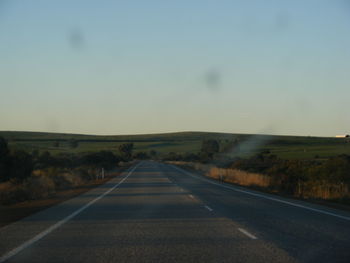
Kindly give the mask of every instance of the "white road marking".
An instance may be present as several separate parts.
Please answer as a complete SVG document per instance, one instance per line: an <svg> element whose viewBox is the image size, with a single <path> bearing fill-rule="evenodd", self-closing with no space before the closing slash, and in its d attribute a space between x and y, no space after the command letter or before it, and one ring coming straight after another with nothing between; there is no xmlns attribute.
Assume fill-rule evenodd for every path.
<svg viewBox="0 0 350 263"><path fill-rule="evenodd" d="M176 166L172 165L175 169L192 177L221 187L230 189L234 191L239 192L258 197L282 203L312 211L332 216L346 220L350 221L350 217L344 216L337 214L318 209L313 208L299 204L294 203L276 198L257 193L251 192L247 190L236 189L236 188L223 184L218 184L220 183L213 182L207 179L201 178L190 173L185 170L181 169Z"/></svg>
<svg viewBox="0 0 350 263"><path fill-rule="evenodd" d="M212 211L213 211L213 209L206 205L204 206L207 210Z"/></svg>
<svg viewBox="0 0 350 263"><path fill-rule="evenodd" d="M240 228L238 228L238 230L250 238L255 240L256 239L258 238L244 229Z"/></svg>
<svg viewBox="0 0 350 263"><path fill-rule="evenodd" d="M0 257L0 263L2 263L14 256L20 252L24 249L41 239L50 233L70 220L76 216L94 203L96 202L105 196L116 188L128 178L132 173L140 164L140 163L133 167L129 172L124 178L111 188L99 196L83 206L71 214L50 227L35 236L18 247L12 250Z"/></svg>
<svg viewBox="0 0 350 263"><path fill-rule="evenodd" d="M190 194L189 197L193 199L195 199L193 195Z"/></svg>

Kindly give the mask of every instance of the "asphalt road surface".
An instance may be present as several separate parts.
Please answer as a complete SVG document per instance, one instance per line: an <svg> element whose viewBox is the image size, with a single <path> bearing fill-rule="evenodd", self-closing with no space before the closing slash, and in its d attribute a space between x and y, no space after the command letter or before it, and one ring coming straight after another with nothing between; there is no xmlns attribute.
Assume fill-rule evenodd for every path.
<svg viewBox="0 0 350 263"><path fill-rule="evenodd" d="M283 198L213 181L171 165L149 161L144 161L132 167L122 175L97 188L77 197L28 217L0 229L0 262L165 262L350 262L350 214L345 212L303 202Z"/></svg>

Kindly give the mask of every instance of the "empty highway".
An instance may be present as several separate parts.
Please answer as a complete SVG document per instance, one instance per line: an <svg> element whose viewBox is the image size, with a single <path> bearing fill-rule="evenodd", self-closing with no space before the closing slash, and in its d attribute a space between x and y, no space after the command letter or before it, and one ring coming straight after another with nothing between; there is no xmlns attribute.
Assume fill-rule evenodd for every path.
<svg viewBox="0 0 350 263"><path fill-rule="evenodd" d="M126 172L103 185L72 199L23 219L0 229L0 262L160 262L350 262L350 213L308 203L267 194L213 181L171 165L150 161L143 161L129 168Z"/></svg>

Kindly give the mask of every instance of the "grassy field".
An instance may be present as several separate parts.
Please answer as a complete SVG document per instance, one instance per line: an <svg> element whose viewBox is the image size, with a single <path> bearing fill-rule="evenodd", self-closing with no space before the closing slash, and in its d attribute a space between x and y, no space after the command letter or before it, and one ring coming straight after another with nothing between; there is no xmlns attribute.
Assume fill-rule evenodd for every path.
<svg viewBox="0 0 350 263"><path fill-rule="evenodd" d="M134 152L142 151L147 152L154 150L161 154L166 154L170 152L183 153L197 153L200 149L202 140L207 139L216 139L220 141L220 145L224 146L235 140L239 141L239 150L236 148L226 154L247 157L266 150L282 158L290 159L307 158L327 158L341 154L350 154L350 144L349 139L324 137L281 136L269 135L236 134L222 133L194 132L185 132L158 134L103 136L93 135L51 133L31 132L0 131L0 135L8 140L9 144L12 149L22 149L28 151L38 150L39 152L48 151L53 154L66 153L81 153L105 150L109 150L114 152L118 152L118 146L123 143L130 142L134 142ZM78 147L72 149L68 141L72 139L78 141ZM55 142L59 142L59 147L55 147Z"/></svg>

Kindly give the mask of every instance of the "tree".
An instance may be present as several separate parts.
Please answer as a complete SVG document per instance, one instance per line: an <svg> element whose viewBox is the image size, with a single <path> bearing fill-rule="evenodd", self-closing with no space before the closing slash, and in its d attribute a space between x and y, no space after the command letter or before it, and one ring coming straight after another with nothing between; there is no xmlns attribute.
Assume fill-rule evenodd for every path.
<svg viewBox="0 0 350 263"><path fill-rule="evenodd" d="M16 151L13 155L11 161L11 178L18 180L22 180L30 176L32 172L34 167L32 157L31 155L24 151Z"/></svg>
<svg viewBox="0 0 350 263"><path fill-rule="evenodd" d="M137 159L142 160L149 159L149 155L145 152L138 152L133 156Z"/></svg>
<svg viewBox="0 0 350 263"><path fill-rule="evenodd" d="M39 157L39 150L38 149L34 149L31 154L34 159L35 157L35 159Z"/></svg>
<svg viewBox="0 0 350 263"><path fill-rule="evenodd" d="M127 143L119 145L119 150L123 158L124 157L126 160L130 160L131 159L134 145L133 143Z"/></svg>
<svg viewBox="0 0 350 263"><path fill-rule="evenodd" d="M240 149L239 144L240 144L238 139L234 139L236 140L225 140L225 144L223 144L220 151L224 153L229 152L239 152Z"/></svg>
<svg viewBox="0 0 350 263"><path fill-rule="evenodd" d="M8 155L9 152L8 145L7 141L2 137L0 137L0 158L1 158Z"/></svg>
<svg viewBox="0 0 350 263"><path fill-rule="evenodd" d="M150 149L150 156L153 158L155 158L157 155L158 154L157 151L156 151L152 149L151 151Z"/></svg>
<svg viewBox="0 0 350 263"><path fill-rule="evenodd" d="M115 156L112 152L108 151L99 151L101 152L97 152L86 154L88 155L83 156L82 161L83 164L102 168L102 167L108 169L112 168L118 165L119 159L119 158Z"/></svg>
<svg viewBox="0 0 350 263"><path fill-rule="evenodd" d="M218 153L220 148L219 145L218 141L214 139L209 139L207 140L203 140L202 142L201 151L203 154L211 159L212 159L215 153Z"/></svg>
<svg viewBox="0 0 350 263"><path fill-rule="evenodd" d="M199 154L191 153L187 153L183 156L183 160L189 162L195 162L200 160L200 156Z"/></svg>
<svg viewBox="0 0 350 263"><path fill-rule="evenodd" d="M10 157L9 153L8 144L6 140L2 137L0 137L0 181L4 181L8 179L10 175Z"/></svg>
<svg viewBox="0 0 350 263"><path fill-rule="evenodd" d="M163 160L168 161L177 161L182 160L182 156L181 156L178 154L174 152L170 152L166 154L163 158Z"/></svg>
<svg viewBox="0 0 350 263"><path fill-rule="evenodd" d="M54 147L58 148L60 145L60 141L56 141L53 143L53 147Z"/></svg>
<svg viewBox="0 0 350 263"><path fill-rule="evenodd" d="M36 164L36 168L45 168L50 166L54 166L55 162L55 158L51 156L50 152L46 151L44 152L43 152L36 158L37 160Z"/></svg>

